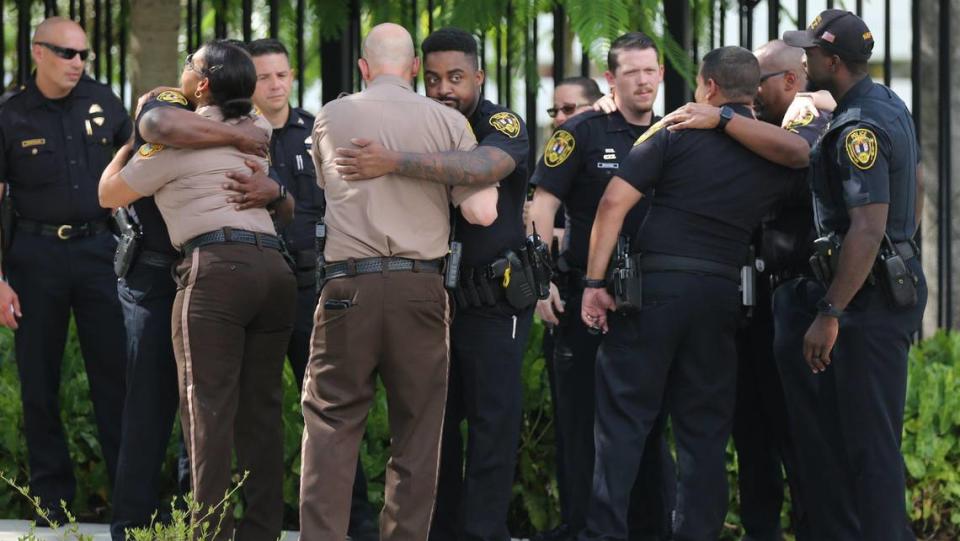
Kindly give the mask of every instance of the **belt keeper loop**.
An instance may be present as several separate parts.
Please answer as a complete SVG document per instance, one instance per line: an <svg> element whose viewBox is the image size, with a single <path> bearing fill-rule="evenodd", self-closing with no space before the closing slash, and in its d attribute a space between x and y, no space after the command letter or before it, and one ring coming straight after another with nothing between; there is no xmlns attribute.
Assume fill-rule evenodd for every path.
<svg viewBox="0 0 960 541"><path fill-rule="evenodd" d="M258 232L254 232L255 243L259 250L262 251L264 247L263 245L262 238L262 233Z"/></svg>
<svg viewBox="0 0 960 541"><path fill-rule="evenodd" d="M227 226L222 229L224 236L224 240L228 243L232 242L233 235L233 231L231 227Z"/></svg>
<svg viewBox="0 0 960 541"><path fill-rule="evenodd" d="M345 265L346 267L346 272L348 276L354 276L357 274L356 269L356 262L355 258L348 258Z"/></svg>
<svg viewBox="0 0 960 541"><path fill-rule="evenodd" d="M414 260L412 263L412 272L417 273L418 273L422 272L423 266L422 267L422 262L419 260Z"/></svg>
<svg viewBox="0 0 960 541"><path fill-rule="evenodd" d="M380 265L381 267L380 272L383 277L386 277L390 271L389 265L390 265L391 258L387 257L379 258Z"/></svg>

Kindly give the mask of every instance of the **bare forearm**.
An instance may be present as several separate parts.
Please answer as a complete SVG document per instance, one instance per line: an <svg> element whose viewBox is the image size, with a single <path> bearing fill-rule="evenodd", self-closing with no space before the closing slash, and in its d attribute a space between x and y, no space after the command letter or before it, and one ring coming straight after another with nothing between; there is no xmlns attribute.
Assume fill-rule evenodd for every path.
<svg viewBox="0 0 960 541"><path fill-rule="evenodd" d="M397 154L397 162L396 173L405 176L422 179L451 186L478 185L492 184L500 181L512 172L516 166L514 160L507 154L501 150L491 147L480 146L470 152L454 151L438 153L423 154L402 152Z"/></svg>
<svg viewBox="0 0 960 541"><path fill-rule="evenodd" d="M589 247L589 256L586 276L590 279L600 280L604 279L611 256L616 246L618 237L624 221L626 214L618 204L605 204L602 199L591 232Z"/></svg>
<svg viewBox="0 0 960 541"><path fill-rule="evenodd" d="M146 141L179 148L191 148L196 149L220 146L232 146L239 140L236 130L230 125L208 119L194 113L185 110L168 108L150 110L139 122L140 133Z"/></svg>
<svg viewBox="0 0 960 541"><path fill-rule="evenodd" d="M739 115L735 115L727 125L725 130L728 135L758 155L768 160L792 168L799 169L809 166L809 144L800 136L771 124Z"/></svg>

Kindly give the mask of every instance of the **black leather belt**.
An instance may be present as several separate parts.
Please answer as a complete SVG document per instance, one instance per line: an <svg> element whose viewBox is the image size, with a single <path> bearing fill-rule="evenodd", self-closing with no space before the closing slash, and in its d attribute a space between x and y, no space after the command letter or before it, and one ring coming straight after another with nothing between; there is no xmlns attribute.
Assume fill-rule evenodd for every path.
<svg viewBox="0 0 960 541"><path fill-rule="evenodd" d="M662 254L644 254L640 256L633 256L639 258L639 268L644 272L667 272L672 271L691 272L719 276L736 282L740 282L740 268L730 265L704 259Z"/></svg>
<svg viewBox="0 0 960 541"><path fill-rule="evenodd" d="M146 265L161 268L167 268L174 264L177 259L177 256L165 253L148 250L142 250L137 256L136 262Z"/></svg>
<svg viewBox="0 0 960 541"><path fill-rule="evenodd" d="M106 219L82 223L60 224L49 224L22 218L17 218L16 223L16 230L46 236L50 236L65 240L85 237L109 231L108 221Z"/></svg>
<svg viewBox="0 0 960 541"><path fill-rule="evenodd" d="M281 245L279 239L274 235L226 227L221 229L199 235L191 239L184 244L182 250L184 254L188 254L193 250L200 247L216 244L224 244L231 243L253 245L276 250L280 250Z"/></svg>
<svg viewBox="0 0 960 541"><path fill-rule="evenodd" d="M440 273L442 267L441 260L426 261L395 257L386 258L372 257L373 258L354 259L325 265L322 270L322 279L326 280L363 274L386 272L402 272L406 271L415 272Z"/></svg>

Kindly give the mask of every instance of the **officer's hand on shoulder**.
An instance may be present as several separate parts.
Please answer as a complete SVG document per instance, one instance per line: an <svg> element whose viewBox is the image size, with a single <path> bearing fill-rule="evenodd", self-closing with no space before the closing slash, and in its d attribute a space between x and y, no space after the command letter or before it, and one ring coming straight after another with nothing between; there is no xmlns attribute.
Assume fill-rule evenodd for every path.
<svg viewBox="0 0 960 541"><path fill-rule="evenodd" d="M720 109L709 104L687 103L664 117L661 121L663 125L668 126L669 131L678 131L686 129L714 129L719 125L720 119Z"/></svg>
<svg viewBox="0 0 960 541"><path fill-rule="evenodd" d="M604 95L593 104L593 110L607 114L613 113L618 110L616 103L612 94Z"/></svg>
<svg viewBox="0 0 960 541"><path fill-rule="evenodd" d="M399 154L384 147L380 143L367 139L355 138L350 141L356 148L348 148L340 147L336 148L336 157L334 161L335 167L339 175L346 181L366 180L376 178L393 172L398 168Z"/></svg>

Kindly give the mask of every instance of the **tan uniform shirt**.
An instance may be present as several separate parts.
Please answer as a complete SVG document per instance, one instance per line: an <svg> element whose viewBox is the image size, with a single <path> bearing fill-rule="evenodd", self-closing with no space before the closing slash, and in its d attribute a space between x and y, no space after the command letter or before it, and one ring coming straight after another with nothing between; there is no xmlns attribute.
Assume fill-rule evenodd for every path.
<svg viewBox="0 0 960 541"><path fill-rule="evenodd" d="M173 246L179 249L187 241L199 235L225 227L272 234L277 234L268 210L261 208L238 211L227 201L228 193L222 187L226 180L225 173L229 171L250 172L243 160L254 158L232 147L216 147L205 149L181 149L148 143L139 148L121 172L121 177L135 191L145 196L154 195L158 207L167 225ZM219 107L207 106L196 110L198 114L214 120L223 120ZM270 133L273 127L262 116L256 116L256 125ZM257 158L266 171L269 166L265 159ZM241 119L232 119L225 122L236 123Z"/></svg>
<svg viewBox="0 0 960 541"><path fill-rule="evenodd" d="M328 262L367 257L402 257L420 260L431 260L443 257L448 252L450 203L456 205L483 188L449 188L441 184L392 174L366 181L344 181L335 170L336 147L351 147L350 138L364 138L379 142L390 150L425 153L474 149L476 139L465 117L458 111L415 93L408 82L396 76L379 76L364 91L327 103L316 117L313 134L313 154L319 186L325 190L327 237L324 254Z"/></svg>

